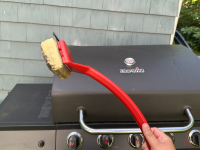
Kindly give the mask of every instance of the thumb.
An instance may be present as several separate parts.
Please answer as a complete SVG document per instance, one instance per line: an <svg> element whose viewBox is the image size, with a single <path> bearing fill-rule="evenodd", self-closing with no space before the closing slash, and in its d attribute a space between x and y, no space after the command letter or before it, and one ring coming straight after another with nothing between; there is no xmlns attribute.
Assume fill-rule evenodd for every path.
<svg viewBox="0 0 200 150"><path fill-rule="evenodd" d="M148 124L146 123L145 122L142 126L143 133L146 138L146 139L151 147L153 148L154 147L159 143L158 139L157 139L151 130Z"/></svg>

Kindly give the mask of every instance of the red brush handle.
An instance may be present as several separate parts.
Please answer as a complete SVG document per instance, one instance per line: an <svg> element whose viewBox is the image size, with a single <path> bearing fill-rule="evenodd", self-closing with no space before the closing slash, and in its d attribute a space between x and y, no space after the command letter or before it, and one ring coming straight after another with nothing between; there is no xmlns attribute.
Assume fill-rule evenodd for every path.
<svg viewBox="0 0 200 150"><path fill-rule="evenodd" d="M103 85L108 89L122 101L123 103L129 110L135 119L139 126L142 132L142 126L145 122L146 123L148 124L145 118L140 110L137 106L127 94L118 86L112 81L108 78L96 70L91 67L79 64L73 62L73 59L71 53L69 49L66 45L64 41L59 41L58 43L58 47L60 50L61 55L63 63L64 64L66 64L72 71L82 73L87 75L91 77ZM151 150L151 149L148 142L147 142L146 138L144 139L146 140L149 150Z"/></svg>

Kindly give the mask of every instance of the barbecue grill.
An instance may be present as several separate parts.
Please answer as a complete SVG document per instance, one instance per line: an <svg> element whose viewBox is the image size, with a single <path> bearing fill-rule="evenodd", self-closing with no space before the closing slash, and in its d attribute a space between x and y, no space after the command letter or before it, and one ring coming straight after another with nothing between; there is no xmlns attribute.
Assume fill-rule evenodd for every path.
<svg viewBox="0 0 200 150"><path fill-rule="evenodd" d="M120 100L102 85L93 79L85 75L72 72L72 76L66 80L62 80L55 75L53 85L49 84L17 84L0 106L0 149L9 150L13 149L20 150L40 150L64 150L75 149L86 150L91 149L96 150L107 149L130 150L140 148L144 140L142 133L134 119L130 113ZM200 81L198 80L200 76L199 60L192 51L180 45L166 46L91 46L81 47L71 46L70 49L75 61L80 64L88 65L104 74L118 85L128 94L141 110L151 127L157 127L164 131L174 142L176 149L184 150L188 149L198 149L200 145L200 115L199 111L200 105Z"/></svg>

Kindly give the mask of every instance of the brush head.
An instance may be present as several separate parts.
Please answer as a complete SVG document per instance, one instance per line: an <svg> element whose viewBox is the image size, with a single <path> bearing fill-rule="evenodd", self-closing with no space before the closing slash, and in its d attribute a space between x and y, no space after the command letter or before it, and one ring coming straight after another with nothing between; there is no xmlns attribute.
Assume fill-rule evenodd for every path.
<svg viewBox="0 0 200 150"><path fill-rule="evenodd" d="M49 39L48 39L41 43L42 53L45 60L48 68L56 75L60 78L65 80L69 77L71 76L71 72L64 66L61 58L59 50L57 46L57 44L54 40L53 38Z"/></svg>

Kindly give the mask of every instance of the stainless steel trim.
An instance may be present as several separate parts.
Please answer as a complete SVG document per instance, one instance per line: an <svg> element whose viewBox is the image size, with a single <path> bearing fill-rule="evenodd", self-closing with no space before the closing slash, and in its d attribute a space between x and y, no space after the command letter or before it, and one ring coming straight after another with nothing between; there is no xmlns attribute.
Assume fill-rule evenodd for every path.
<svg viewBox="0 0 200 150"><path fill-rule="evenodd" d="M192 137L192 136L195 132L200 133L200 131L198 130L193 130L189 133L188 138L188 139L190 143L191 144L196 147L200 147L200 146L199 146L194 143L193 144Z"/></svg>
<svg viewBox="0 0 200 150"><path fill-rule="evenodd" d="M76 148L78 149L82 146L83 142L83 138L80 133L76 132L72 132L67 136L66 140L66 144L69 148L69 139L72 135L76 135L77 136L80 138L80 145Z"/></svg>
<svg viewBox="0 0 200 150"><path fill-rule="evenodd" d="M100 139L102 135L99 135L97 138L97 142L98 146L99 146L104 149L108 149L112 147L114 142L114 136L112 135L108 135L112 140L112 142L108 148L105 148L101 145L100 140Z"/></svg>
<svg viewBox="0 0 200 150"><path fill-rule="evenodd" d="M138 133L138 134L142 133L140 129L141 128L129 128L113 129L94 129L87 126L84 121L84 113L83 109L80 108L79 111L79 122L82 129L91 134L134 134ZM194 119L191 113L189 108L187 107L186 106L185 111L186 115L188 116L189 122L187 126L181 127L170 127L158 128L161 130L166 133L174 133L185 132L189 130L193 127L194 121Z"/></svg>

